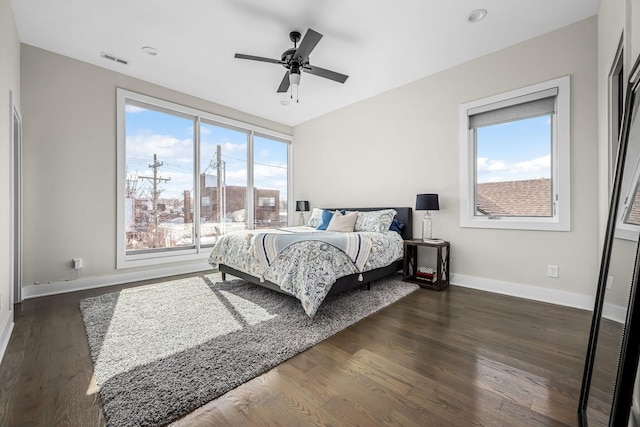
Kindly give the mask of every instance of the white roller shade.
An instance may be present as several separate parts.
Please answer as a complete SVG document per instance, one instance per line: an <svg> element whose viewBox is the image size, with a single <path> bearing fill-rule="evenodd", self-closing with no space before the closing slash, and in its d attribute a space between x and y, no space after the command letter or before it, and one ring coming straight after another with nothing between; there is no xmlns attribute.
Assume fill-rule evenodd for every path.
<svg viewBox="0 0 640 427"><path fill-rule="evenodd" d="M558 92L558 87L514 98L509 99L475 108L469 109L467 113L469 117L469 127L470 129L541 116L546 115L554 114L556 110L556 100Z"/></svg>

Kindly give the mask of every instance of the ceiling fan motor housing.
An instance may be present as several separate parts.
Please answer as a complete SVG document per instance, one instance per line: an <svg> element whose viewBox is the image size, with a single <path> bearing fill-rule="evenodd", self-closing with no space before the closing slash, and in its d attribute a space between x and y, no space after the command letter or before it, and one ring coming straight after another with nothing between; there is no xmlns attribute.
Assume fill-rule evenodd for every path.
<svg viewBox="0 0 640 427"><path fill-rule="evenodd" d="M290 49L289 49L284 52L283 53L281 57L282 64L285 68L289 69L291 65L291 62L295 53L297 49L293 48L292 48Z"/></svg>

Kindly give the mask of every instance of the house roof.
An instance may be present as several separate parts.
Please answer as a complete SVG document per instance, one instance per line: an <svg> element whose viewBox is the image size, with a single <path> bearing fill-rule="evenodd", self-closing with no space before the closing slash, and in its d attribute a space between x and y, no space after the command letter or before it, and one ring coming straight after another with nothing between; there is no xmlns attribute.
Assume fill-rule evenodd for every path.
<svg viewBox="0 0 640 427"><path fill-rule="evenodd" d="M627 219L627 222L636 225L640 225L640 190L640 186L637 186L635 193L634 200L631 206L631 210Z"/></svg>
<svg viewBox="0 0 640 427"><path fill-rule="evenodd" d="M476 193L477 210L491 216L552 216L551 199L551 179L532 179L526 180L499 182L479 183L476 187Z"/></svg>

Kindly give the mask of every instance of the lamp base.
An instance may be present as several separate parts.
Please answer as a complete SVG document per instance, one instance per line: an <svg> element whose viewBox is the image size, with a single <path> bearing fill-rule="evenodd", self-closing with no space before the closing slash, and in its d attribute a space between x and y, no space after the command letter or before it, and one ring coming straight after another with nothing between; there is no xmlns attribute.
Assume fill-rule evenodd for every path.
<svg viewBox="0 0 640 427"><path fill-rule="evenodd" d="M432 221L430 213L429 214L428 210L424 217L422 223L422 240L425 241L432 240Z"/></svg>
<svg viewBox="0 0 640 427"><path fill-rule="evenodd" d="M302 212L300 212L299 225L300 226L304 226L305 224L305 220L304 213Z"/></svg>

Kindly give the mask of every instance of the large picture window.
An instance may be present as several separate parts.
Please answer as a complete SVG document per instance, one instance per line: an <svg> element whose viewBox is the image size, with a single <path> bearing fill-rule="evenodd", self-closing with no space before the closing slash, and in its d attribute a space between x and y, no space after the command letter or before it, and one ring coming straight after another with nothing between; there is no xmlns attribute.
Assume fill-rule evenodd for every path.
<svg viewBox="0 0 640 427"><path fill-rule="evenodd" d="M285 135L175 104L119 89L118 95L118 268L207 257L210 248L225 233L238 230L287 225L291 137Z"/></svg>
<svg viewBox="0 0 640 427"><path fill-rule="evenodd" d="M465 104L460 107L461 137L461 227L553 230L569 231L569 76L507 93Z"/></svg>

